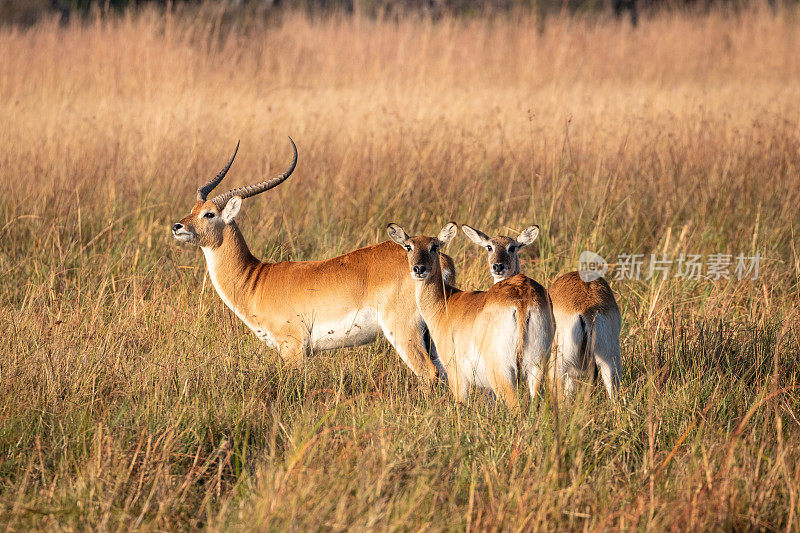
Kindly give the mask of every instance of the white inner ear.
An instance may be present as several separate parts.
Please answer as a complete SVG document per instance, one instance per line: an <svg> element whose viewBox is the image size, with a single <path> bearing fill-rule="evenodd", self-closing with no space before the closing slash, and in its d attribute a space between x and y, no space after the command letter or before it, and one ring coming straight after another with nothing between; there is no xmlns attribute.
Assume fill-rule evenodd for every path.
<svg viewBox="0 0 800 533"><path fill-rule="evenodd" d="M540 231L538 226L531 226L523 231L516 240L520 244L524 246L529 245L535 241L538 236Z"/></svg>
<svg viewBox="0 0 800 533"><path fill-rule="evenodd" d="M222 213L222 218L225 223L228 224L232 222L238 214L240 210L242 201L240 197L234 196L229 200L224 209Z"/></svg>
<svg viewBox="0 0 800 533"><path fill-rule="evenodd" d="M408 241L409 237L403 229L403 228L396 224L392 223L387 226L387 232L391 239L396 243L402 246L407 246Z"/></svg>
<svg viewBox="0 0 800 533"><path fill-rule="evenodd" d="M439 234L438 239L442 244L448 243L455 235L457 231L456 224L450 223L444 227Z"/></svg>
<svg viewBox="0 0 800 533"><path fill-rule="evenodd" d="M487 246L488 242L485 235L478 231L468 226L464 225L463 224L462 229L466 236L474 243L480 246Z"/></svg>

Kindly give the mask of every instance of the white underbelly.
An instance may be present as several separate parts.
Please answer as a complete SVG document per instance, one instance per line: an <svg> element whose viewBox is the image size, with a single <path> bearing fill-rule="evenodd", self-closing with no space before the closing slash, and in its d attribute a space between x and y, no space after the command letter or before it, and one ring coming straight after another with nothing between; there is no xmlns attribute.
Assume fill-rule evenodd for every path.
<svg viewBox="0 0 800 533"><path fill-rule="evenodd" d="M347 312L337 316L321 316L314 314L302 317L303 322L306 326L306 338L302 339L304 347L310 347L316 350L327 350L345 347L351 347L374 342L377 338L381 330L378 322L377 310L373 308L366 308ZM216 257L212 251L206 248L202 248L206 258L209 273L215 289L227 307L231 309L254 333L259 339L275 350L280 348L273 332L262 326L256 318L240 311L221 289L215 274L216 270Z"/></svg>
<svg viewBox="0 0 800 533"><path fill-rule="evenodd" d="M374 308L366 308L351 312L339 317L315 317L311 325L310 339L312 348L316 350L327 350L345 347L351 347L374 342L377 338L380 331L377 312Z"/></svg>
<svg viewBox="0 0 800 533"><path fill-rule="evenodd" d="M377 313L374 309L366 308L346 315L339 318L326 317L322 318L318 317L314 320L306 319L310 331L306 332L309 336L304 344L310 345L312 349L321 351L347 347L352 347L370 343L375 341L381 331L377 319ZM259 339L274 349L278 349L278 345L273 335L266 329L243 320Z"/></svg>

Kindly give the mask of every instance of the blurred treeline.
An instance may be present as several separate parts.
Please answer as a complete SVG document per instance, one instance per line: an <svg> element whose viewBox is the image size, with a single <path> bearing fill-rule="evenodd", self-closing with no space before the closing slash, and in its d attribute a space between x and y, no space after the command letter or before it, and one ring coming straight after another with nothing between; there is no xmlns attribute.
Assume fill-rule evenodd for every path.
<svg viewBox="0 0 800 533"><path fill-rule="evenodd" d="M775 11L782 4L795 3L799 0L0 0L0 24L30 25L45 17L59 17L65 22L71 18L113 14L146 6L180 10L202 9L212 7L224 10L227 15L268 17L277 15L286 10L301 10L313 15L340 14L355 14L372 17L420 16L435 19L445 15L472 17L533 10L541 18L556 14L566 14L582 16L626 16L635 26L640 16L666 9L676 9L705 11L716 7L734 11L760 3Z"/></svg>

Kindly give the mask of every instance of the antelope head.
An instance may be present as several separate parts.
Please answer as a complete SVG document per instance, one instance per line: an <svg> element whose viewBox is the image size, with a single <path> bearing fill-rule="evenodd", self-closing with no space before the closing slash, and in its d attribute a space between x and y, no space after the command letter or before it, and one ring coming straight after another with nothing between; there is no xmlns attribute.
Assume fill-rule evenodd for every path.
<svg viewBox="0 0 800 533"><path fill-rule="evenodd" d="M539 227L535 225L529 227L520 233L516 239L505 236L491 238L484 233L467 225L462 225L462 230L471 241L487 250L490 271L495 283L521 273L518 251L523 247L532 244L539 235Z"/></svg>
<svg viewBox="0 0 800 533"><path fill-rule="evenodd" d="M392 223L387 226L387 231L391 239L406 250L411 275L415 280L422 281L428 278L432 273L440 271L439 254L441 247L448 243L457 233L458 226L451 221L442 229L437 238L423 236L409 237L400 225Z"/></svg>
<svg viewBox="0 0 800 533"><path fill-rule="evenodd" d="M215 248L221 245L223 238L225 227L233 224L240 210L242 200L259 194L277 186L287 179L295 169L297 161L297 149L293 140L289 137L293 150L293 158L288 168L283 174L252 185L234 189L209 199L208 194L217 187L229 170L233 162L239 147L238 142L232 157L218 174L206 184L197 190L197 199L190 213L172 226L172 234L177 241L207 248Z"/></svg>

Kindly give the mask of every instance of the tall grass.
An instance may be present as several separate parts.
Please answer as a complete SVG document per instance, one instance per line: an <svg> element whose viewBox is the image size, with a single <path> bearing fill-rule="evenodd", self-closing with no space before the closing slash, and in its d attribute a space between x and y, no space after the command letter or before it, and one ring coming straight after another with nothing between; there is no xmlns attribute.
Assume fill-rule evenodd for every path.
<svg viewBox="0 0 800 533"><path fill-rule="evenodd" d="M260 529L797 529L800 481L798 298L800 205L800 36L796 12L701 16L661 15L632 28L613 21L550 20L541 33L530 16L476 20L392 21L288 15L274 25L221 23L220 16L191 17L148 12L63 27L45 21L29 29L0 28L0 374L0 522L11 528L179 529L185 527ZM612 260L620 253L762 254L758 280L654 279L612 282L623 312L623 403L612 407L601 393L582 392L571 406L536 398L517 418L478 393L460 407L444 391L428 390L404 367L388 343L315 354L301 372L288 369L222 305L207 280L200 252L174 246L167 227L190 209L195 188L221 167L239 138L243 142L227 186L252 182L283 167L290 153L286 134L297 141L301 161L290 182L245 204L241 225L254 253L268 260L323 258L383 239L389 220L430 235L451 219L495 233L510 233L537 222L544 231L523 269L544 283L573 268L582 249L594 250ZM481 252L460 238L448 250L458 262L460 287L479 288L490 284Z"/></svg>

